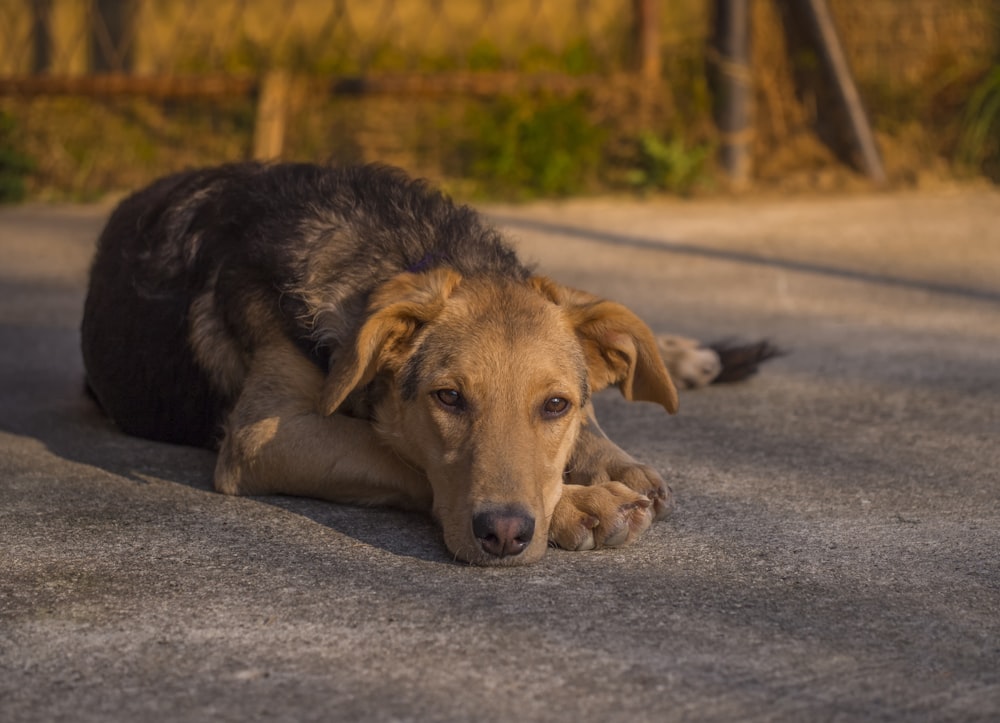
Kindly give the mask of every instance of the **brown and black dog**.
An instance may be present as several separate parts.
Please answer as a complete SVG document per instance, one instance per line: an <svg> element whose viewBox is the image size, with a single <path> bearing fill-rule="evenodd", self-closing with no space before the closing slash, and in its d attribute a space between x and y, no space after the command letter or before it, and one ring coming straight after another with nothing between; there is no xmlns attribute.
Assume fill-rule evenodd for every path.
<svg viewBox="0 0 1000 723"><path fill-rule="evenodd" d="M334 168L303 164L238 164L171 175L126 199L113 213L98 243L82 325L82 346L89 390L124 432L153 439L218 448L215 487L226 494L298 494L344 503L399 506L430 511L442 526L446 545L456 557L479 564L518 564L539 560L549 543L577 551L631 542L670 507L670 490L656 471L636 461L604 436L594 419L591 396L607 386L617 386L627 399L653 401L673 413L678 395L663 358L689 387L704 384L720 373L719 355L689 342L657 339L642 321L620 304L567 288L532 272L483 218L394 169L377 166Z"/></svg>

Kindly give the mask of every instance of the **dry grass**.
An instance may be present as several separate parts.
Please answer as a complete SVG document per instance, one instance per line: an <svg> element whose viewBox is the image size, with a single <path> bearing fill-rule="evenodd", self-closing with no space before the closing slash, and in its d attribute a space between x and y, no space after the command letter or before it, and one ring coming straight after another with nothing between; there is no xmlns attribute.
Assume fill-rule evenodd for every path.
<svg viewBox="0 0 1000 723"><path fill-rule="evenodd" d="M164 173L192 166L246 158L250 142L253 107L248 100L240 106L214 107L183 106L172 108L142 100L130 99L104 102L78 98L40 98L28 101L0 99L0 109L16 119L15 132L21 151L34 160L35 170L28 179L28 193L35 198L88 200L141 185Z"/></svg>
<svg viewBox="0 0 1000 723"><path fill-rule="evenodd" d="M628 68L630 0L297 0L287 3L268 0L144 0L130 45L135 72L148 74L218 72L257 73L276 66L314 75L385 70L502 69L580 73ZM998 11L993 0L830 0L857 81L874 121L892 183L910 186L952 172L948 159L958 142L960 117L975 82L1000 55ZM37 164L28 188L35 195L86 197L135 186L164 171L191 165L246 158L250 151L254 107L249 99L210 103L161 104L136 100L100 101L60 98L24 99L0 98L0 108L15 118L17 139ZM397 163L463 190L469 180L454 176L455 138L474 142L478 130L468 126L476 102L467 99L331 98L305 94L294 100L285 152L299 159L376 160ZM847 188L859 185L858 177L838 160L836 138L823 126L831 116L814 66L817 61L789 39L773 0L753 2L755 102L754 170L760 185L799 188ZM604 181L627 177L639 135L648 132L701 144L712 137L703 51L709 28L709 3L704 0L661 0L664 85L641 113L631 92L610 85L590 94L592 122L606 129L604 157L617 166L601 173ZM53 0L52 73L82 73L86 67L88 22L85 0ZM0 0L0 74L25 73L30 63L29 0Z"/></svg>

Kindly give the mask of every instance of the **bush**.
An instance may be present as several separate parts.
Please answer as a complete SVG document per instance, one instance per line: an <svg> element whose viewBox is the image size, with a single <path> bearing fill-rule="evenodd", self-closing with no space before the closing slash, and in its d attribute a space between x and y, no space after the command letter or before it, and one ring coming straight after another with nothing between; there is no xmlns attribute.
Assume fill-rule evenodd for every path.
<svg viewBox="0 0 1000 723"><path fill-rule="evenodd" d="M958 148L958 159L960 163L986 175L994 181L1000 182L1000 65L995 65L975 87L966 106Z"/></svg>
<svg viewBox="0 0 1000 723"><path fill-rule="evenodd" d="M646 132L640 135L637 141L636 165L627 175L628 182L634 187L644 190L659 190L688 195L700 185L706 183L710 172L709 167L714 150L710 144L690 144L675 135L665 140L653 133Z"/></svg>
<svg viewBox="0 0 1000 723"><path fill-rule="evenodd" d="M567 196L587 191L595 185L602 160L602 149L607 133L589 117L585 98L523 98L499 98L486 103L473 105L466 116L465 137L458 143L452 164L457 176L471 179L479 193L497 197L523 199L535 197Z"/></svg>

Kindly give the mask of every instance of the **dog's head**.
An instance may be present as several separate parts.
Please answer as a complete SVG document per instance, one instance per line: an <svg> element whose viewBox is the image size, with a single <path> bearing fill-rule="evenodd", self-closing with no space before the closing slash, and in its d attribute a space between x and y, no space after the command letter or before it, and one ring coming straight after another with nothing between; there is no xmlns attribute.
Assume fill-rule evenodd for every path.
<svg viewBox="0 0 1000 723"><path fill-rule="evenodd" d="M537 277L523 283L490 277L464 277L443 268L419 274L403 273L378 290L354 346L333 363L324 394L325 412L334 413L355 389L375 382L381 391L372 410L377 430L396 453L426 473L433 491L433 512L442 525L447 546L459 558L480 564L517 564L538 560L546 550L550 519L561 494L565 467L577 438L590 394L616 384L627 399L655 401L673 413L678 397L649 329L627 308Z"/></svg>

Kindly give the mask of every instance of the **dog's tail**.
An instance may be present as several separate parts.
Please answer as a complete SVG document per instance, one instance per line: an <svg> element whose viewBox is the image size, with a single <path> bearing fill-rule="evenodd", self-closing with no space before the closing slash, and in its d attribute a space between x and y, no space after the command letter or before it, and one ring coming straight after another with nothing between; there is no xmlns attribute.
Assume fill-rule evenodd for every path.
<svg viewBox="0 0 1000 723"><path fill-rule="evenodd" d="M729 383L742 381L756 374L759 370L760 364L774 358L786 355L789 352L776 346L766 339L752 343L740 343L731 339L727 339L708 345L716 353L721 363L721 370L711 383Z"/></svg>

